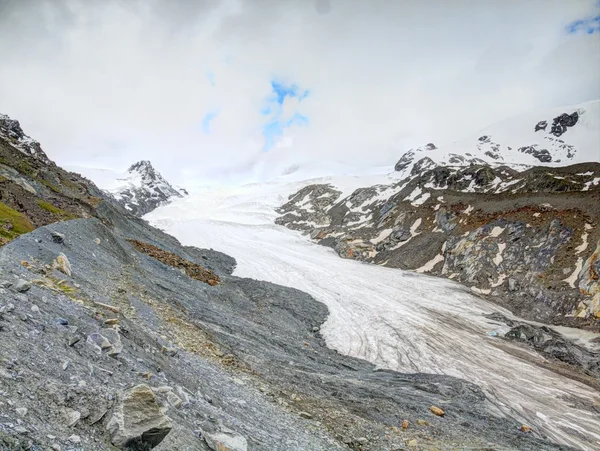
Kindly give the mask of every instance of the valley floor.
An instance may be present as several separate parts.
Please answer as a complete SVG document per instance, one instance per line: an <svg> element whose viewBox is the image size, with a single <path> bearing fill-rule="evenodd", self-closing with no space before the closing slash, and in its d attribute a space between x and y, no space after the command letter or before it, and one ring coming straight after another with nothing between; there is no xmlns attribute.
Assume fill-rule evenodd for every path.
<svg viewBox="0 0 600 451"><path fill-rule="evenodd" d="M600 448L600 418L594 409L600 402L600 393L583 384L541 367L535 363L540 358L532 352L489 334L494 331L503 332L506 327L482 316L496 310L511 318L509 312L469 293L464 287L443 279L341 259L330 249L316 245L298 233L274 224L275 208L287 201L287 196L307 183L267 183L240 188L212 189L197 193L156 210L145 217L154 225L177 237L183 244L215 249L235 257L238 265L234 275L268 281L303 290L328 306L330 315L321 332L330 347L342 353L365 359L381 367L406 372L426 372L456 376L478 384L488 396L491 408L530 426L558 443L591 450ZM581 340L591 338L588 333Z"/></svg>

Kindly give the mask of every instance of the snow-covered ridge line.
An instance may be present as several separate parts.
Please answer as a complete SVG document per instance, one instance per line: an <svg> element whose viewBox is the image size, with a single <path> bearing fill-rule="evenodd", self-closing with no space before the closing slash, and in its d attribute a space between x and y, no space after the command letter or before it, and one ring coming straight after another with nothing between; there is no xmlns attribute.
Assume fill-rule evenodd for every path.
<svg viewBox="0 0 600 451"><path fill-rule="evenodd" d="M545 165L550 166L561 166L577 163L600 161L600 99L569 107L559 108L519 116L491 126L456 142L438 147L432 143L405 152L394 168L404 177L412 173L414 168L423 158L427 158L430 166L464 166L475 165L506 166L517 171L521 171L533 166Z"/></svg>

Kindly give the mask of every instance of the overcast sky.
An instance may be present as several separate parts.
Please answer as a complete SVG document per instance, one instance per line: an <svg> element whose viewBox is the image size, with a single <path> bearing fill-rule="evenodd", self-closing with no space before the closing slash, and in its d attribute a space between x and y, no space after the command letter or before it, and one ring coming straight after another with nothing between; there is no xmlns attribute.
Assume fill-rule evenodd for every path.
<svg viewBox="0 0 600 451"><path fill-rule="evenodd" d="M148 159L175 184L218 180L232 183L268 177L291 163L339 161L352 166L392 164L410 146L457 139L506 117L536 109L577 103L600 97L600 4L598 0L168 0L0 0L0 111L20 120L25 131L41 142L48 155L59 163L123 169L138 159Z"/></svg>

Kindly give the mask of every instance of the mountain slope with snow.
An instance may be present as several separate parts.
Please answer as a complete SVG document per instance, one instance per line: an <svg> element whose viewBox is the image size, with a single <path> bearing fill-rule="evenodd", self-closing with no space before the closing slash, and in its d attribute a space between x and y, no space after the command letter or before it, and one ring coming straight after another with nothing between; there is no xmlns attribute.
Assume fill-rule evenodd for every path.
<svg viewBox="0 0 600 451"><path fill-rule="evenodd" d="M26 155L34 158L46 164L51 163L47 156L41 148L40 143L27 135L23 131L18 120L11 119L9 116L0 113L0 137L9 142L15 148Z"/></svg>
<svg viewBox="0 0 600 451"><path fill-rule="evenodd" d="M150 161L142 160L132 165L123 173L110 169L95 168L82 166L65 166L70 170L81 174L89 178L109 194L134 215L141 216L151 211L159 206L172 200L189 194L184 188L172 186L153 166Z"/></svg>
<svg viewBox="0 0 600 451"><path fill-rule="evenodd" d="M117 179L119 185L109 191L125 208L136 215L141 216L153 210L160 205L165 203L175 198L183 197L183 194L172 186L159 172L155 170L150 161L143 160L132 165L123 176Z"/></svg>
<svg viewBox="0 0 600 451"><path fill-rule="evenodd" d="M600 161L600 100L595 100L570 107L558 108L521 115L491 126L454 143L438 147L432 143L408 151L402 155L395 167L403 176L408 176L417 162L424 158L428 158L436 164L444 166L464 166L485 164L495 166L504 165L520 170L537 165L560 166L578 163Z"/></svg>

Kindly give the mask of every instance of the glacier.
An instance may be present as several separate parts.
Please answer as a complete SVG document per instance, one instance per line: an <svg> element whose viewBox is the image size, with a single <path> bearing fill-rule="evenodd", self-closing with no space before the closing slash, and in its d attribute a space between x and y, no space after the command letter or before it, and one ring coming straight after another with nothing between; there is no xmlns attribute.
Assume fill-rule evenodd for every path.
<svg viewBox="0 0 600 451"><path fill-rule="evenodd" d="M305 291L328 307L330 314L321 331L328 346L343 354L365 359L380 367L405 372L424 372L456 376L478 384L485 391L492 414L507 416L528 425L558 443L588 450L600 449L600 415L580 405L577 400L591 400L595 392L590 387L535 364L541 358L531 351L493 336L506 331L505 326L486 318L485 314L496 312L515 318L508 311L476 296L465 287L451 281L411 272L341 259L330 249L310 243L308 237L275 224L276 208L286 202L289 196L304 186L315 183L331 183L348 193L359 186L368 186L395 176L382 174L363 177L331 177L302 181L281 180L238 187L201 188L188 196L158 208L144 217L148 222L178 238L183 244L215 249L235 257L238 263L234 275L273 282ZM585 344L598 335L560 328Z"/></svg>

